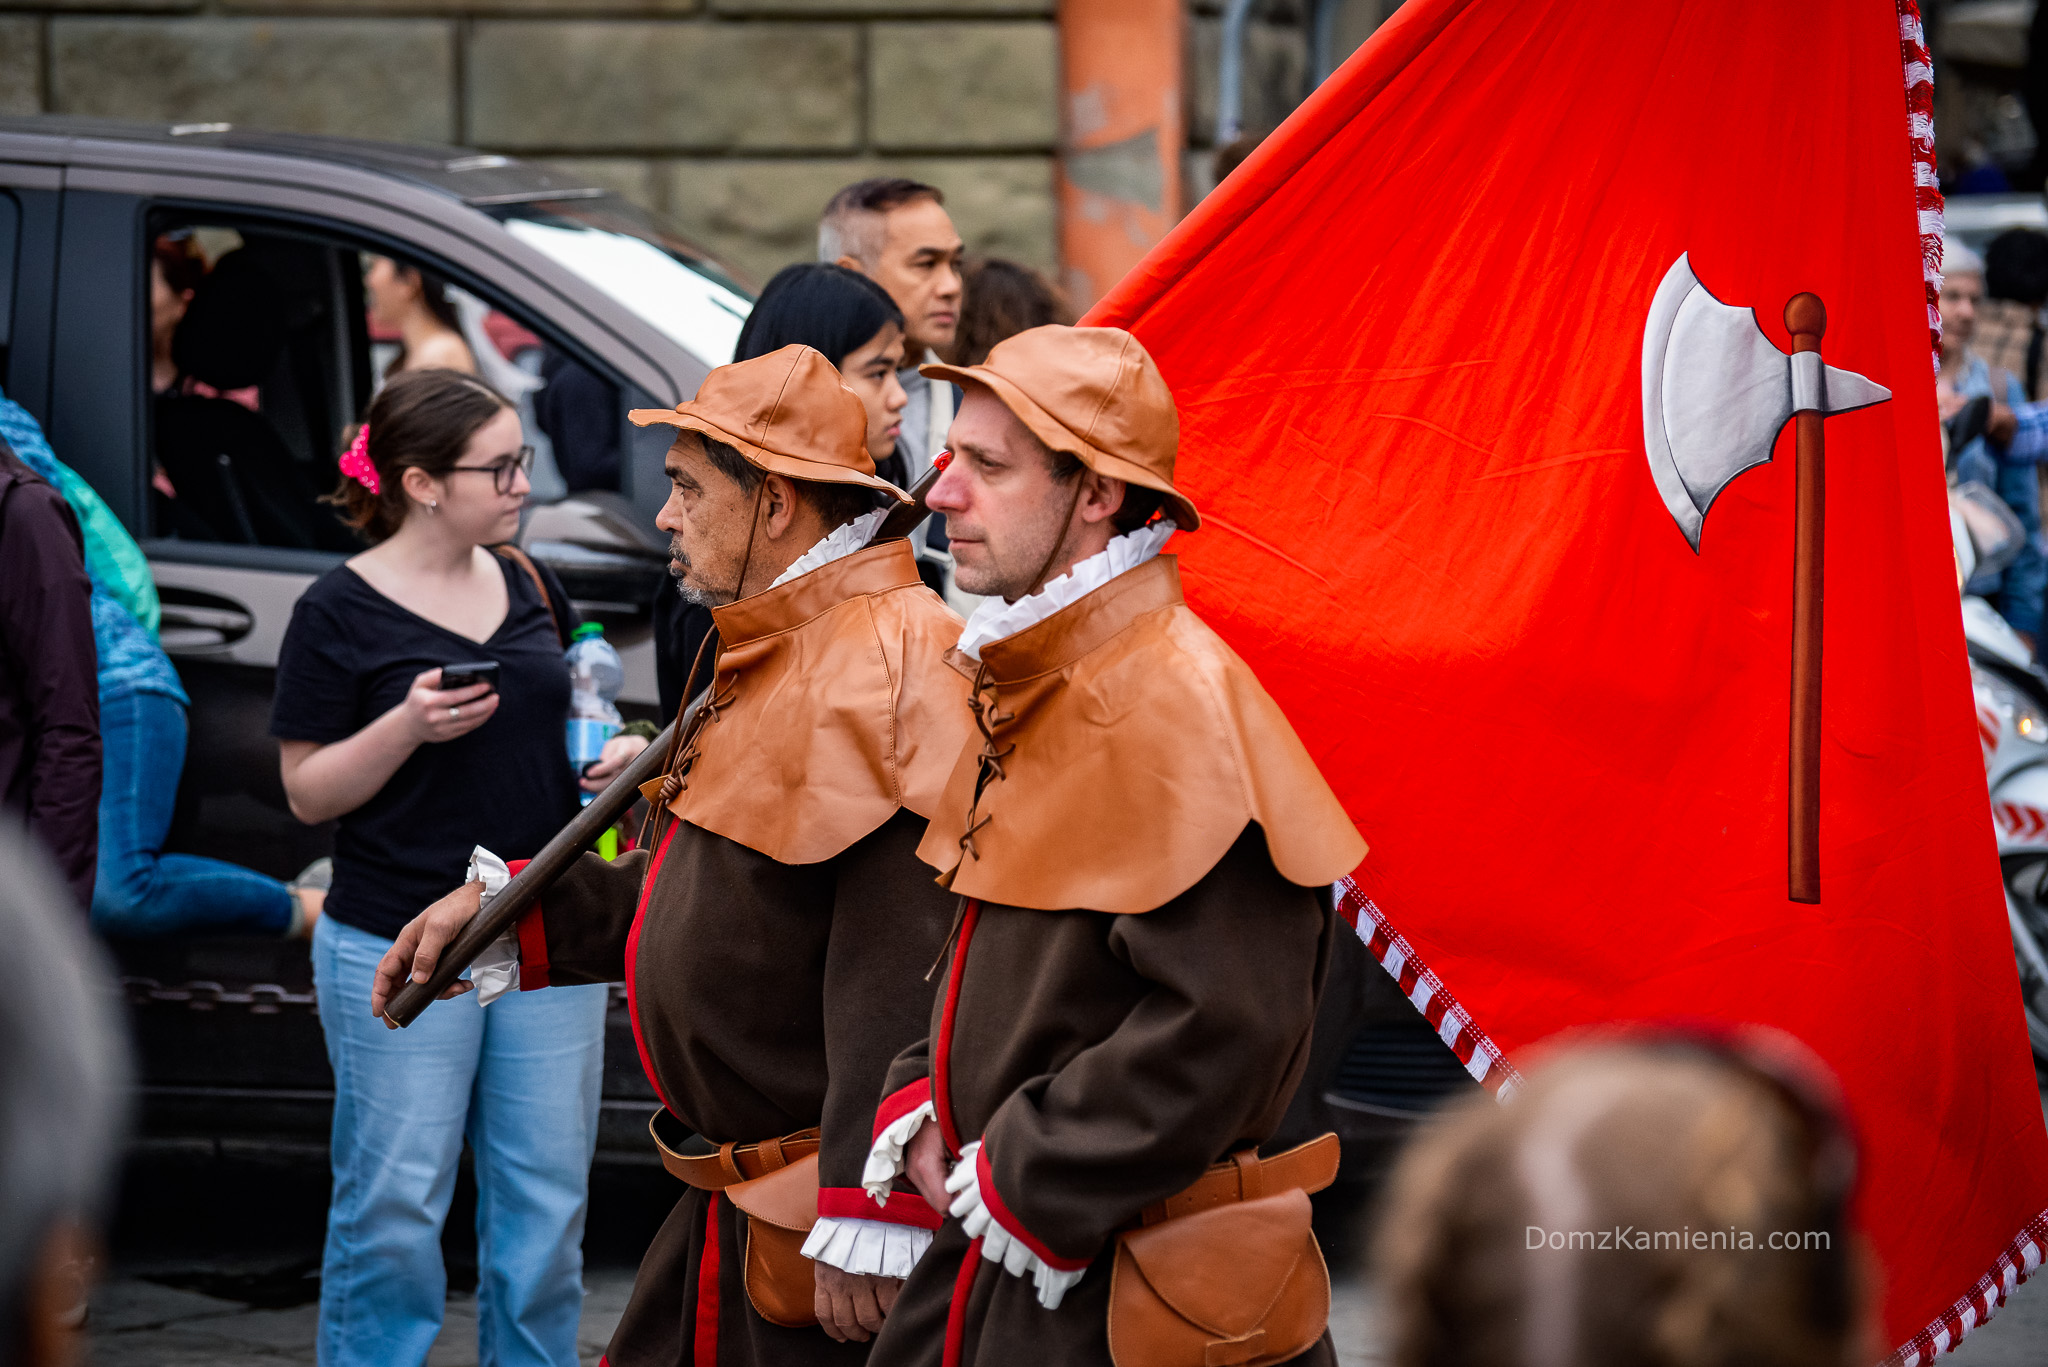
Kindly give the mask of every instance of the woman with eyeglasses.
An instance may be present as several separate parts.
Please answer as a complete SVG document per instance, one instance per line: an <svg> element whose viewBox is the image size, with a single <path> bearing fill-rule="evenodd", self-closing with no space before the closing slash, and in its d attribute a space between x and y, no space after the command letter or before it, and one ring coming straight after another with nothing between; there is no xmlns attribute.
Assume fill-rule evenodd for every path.
<svg viewBox="0 0 2048 1367"><path fill-rule="evenodd" d="M380 391L341 466L345 478L332 499L371 546L311 585L298 602L280 651L272 723L291 809L303 822L337 822L332 886L312 942L320 1018L335 1079L333 1187L322 1277L318 1354L324 1367L421 1364L440 1329L446 1284L439 1240L466 1136L478 1185L479 1341L484 1363L572 1365L581 1303L581 1239L600 1098L605 987L511 994L481 1008L474 993L441 1005L401 1033L363 1011L375 965L416 910L466 878L473 848L484 841L508 860L530 857L577 811L577 783L564 744L570 690L562 648L576 620L554 576L506 546L516 533L532 457L514 407L480 380L451 370L402 371ZM497 681L442 688L444 666L493 662Z"/></svg>

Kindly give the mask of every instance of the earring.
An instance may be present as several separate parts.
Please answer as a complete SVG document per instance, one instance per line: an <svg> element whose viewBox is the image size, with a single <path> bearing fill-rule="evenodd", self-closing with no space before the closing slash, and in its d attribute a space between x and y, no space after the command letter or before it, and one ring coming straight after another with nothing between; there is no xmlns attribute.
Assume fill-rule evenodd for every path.
<svg viewBox="0 0 2048 1367"><path fill-rule="evenodd" d="M438 515L438 502L434 500L429 500L428 505L430 514Z"/></svg>

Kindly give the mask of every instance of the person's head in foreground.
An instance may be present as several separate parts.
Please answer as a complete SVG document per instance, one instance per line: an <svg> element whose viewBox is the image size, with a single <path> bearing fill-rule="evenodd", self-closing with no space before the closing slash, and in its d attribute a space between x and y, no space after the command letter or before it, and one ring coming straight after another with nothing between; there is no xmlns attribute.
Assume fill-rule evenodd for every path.
<svg viewBox="0 0 2048 1367"><path fill-rule="evenodd" d="M23 971L0 997L0 1367L56 1367L81 1360L80 1325L95 1239L108 1198L122 1129L127 1060L114 1008L113 986L80 920L39 851L20 830L0 823L0 938Z"/></svg>
<svg viewBox="0 0 2048 1367"><path fill-rule="evenodd" d="M829 201L821 217L818 236L818 260L860 272L885 288L905 316L908 342L913 357L952 346L959 319L963 287L960 268L964 245L943 205L943 194L934 186L902 178L872 178L844 187Z"/></svg>
<svg viewBox="0 0 2048 1367"><path fill-rule="evenodd" d="M965 592L1016 601L1107 547L1113 538L1141 530L1158 514L1184 532L1200 525L1194 505L1172 485L1179 430L1175 401L1151 358L1135 337L1121 329L1048 325L1021 333L995 346L981 365L927 365L921 373L960 384L964 397L947 436L952 460L927 497L931 510L946 514L957 583Z"/></svg>
<svg viewBox="0 0 2048 1367"><path fill-rule="evenodd" d="M705 379L694 399L673 409L634 410L629 416L636 425L667 424L680 430L664 462L672 493L655 522L671 536L671 571L685 600L712 608L761 592L829 533L875 511L886 500L907 501L907 496L877 476L868 448L869 416L861 400L845 386L832 362L810 346L790 345L766 355L718 368Z"/></svg>
<svg viewBox="0 0 2048 1367"><path fill-rule="evenodd" d="M1393 1177L1377 1241L1376 1270L1385 1298L1395 1367L1859 1367L1882 1356L1871 1324L1863 1258L1844 1220L1856 1158L1825 1072L1803 1047L1777 1032L1747 1031L1733 1036L1640 1034L1567 1046L1542 1060L1508 1102L1477 1096L1428 1123L1410 1142Z"/></svg>

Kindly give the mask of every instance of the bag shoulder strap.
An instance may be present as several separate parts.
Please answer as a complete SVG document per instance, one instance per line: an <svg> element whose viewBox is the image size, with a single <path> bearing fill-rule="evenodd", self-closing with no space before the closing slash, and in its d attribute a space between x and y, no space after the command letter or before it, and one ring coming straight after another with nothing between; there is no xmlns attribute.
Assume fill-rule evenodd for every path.
<svg viewBox="0 0 2048 1367"><path fill-rule="evenodd" d="M551 594L532 559L516 546L506 543L493 548L494 552L522 569L536 588L549 615L559 642L565 650L570 643Z"/></svg>

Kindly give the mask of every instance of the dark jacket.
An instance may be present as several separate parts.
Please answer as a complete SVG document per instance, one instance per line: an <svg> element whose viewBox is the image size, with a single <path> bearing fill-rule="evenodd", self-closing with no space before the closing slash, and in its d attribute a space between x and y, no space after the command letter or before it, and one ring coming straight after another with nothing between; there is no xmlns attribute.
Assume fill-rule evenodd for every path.
<svg viewBox="0 0 2048 1367"><path fill-rule="evenodd" d="M81 909L89 908L94 884L102 759L90 582L84 566L82 534L74 514L59 494L0 442L0 808L23 817L61 869Z"/></svg>

